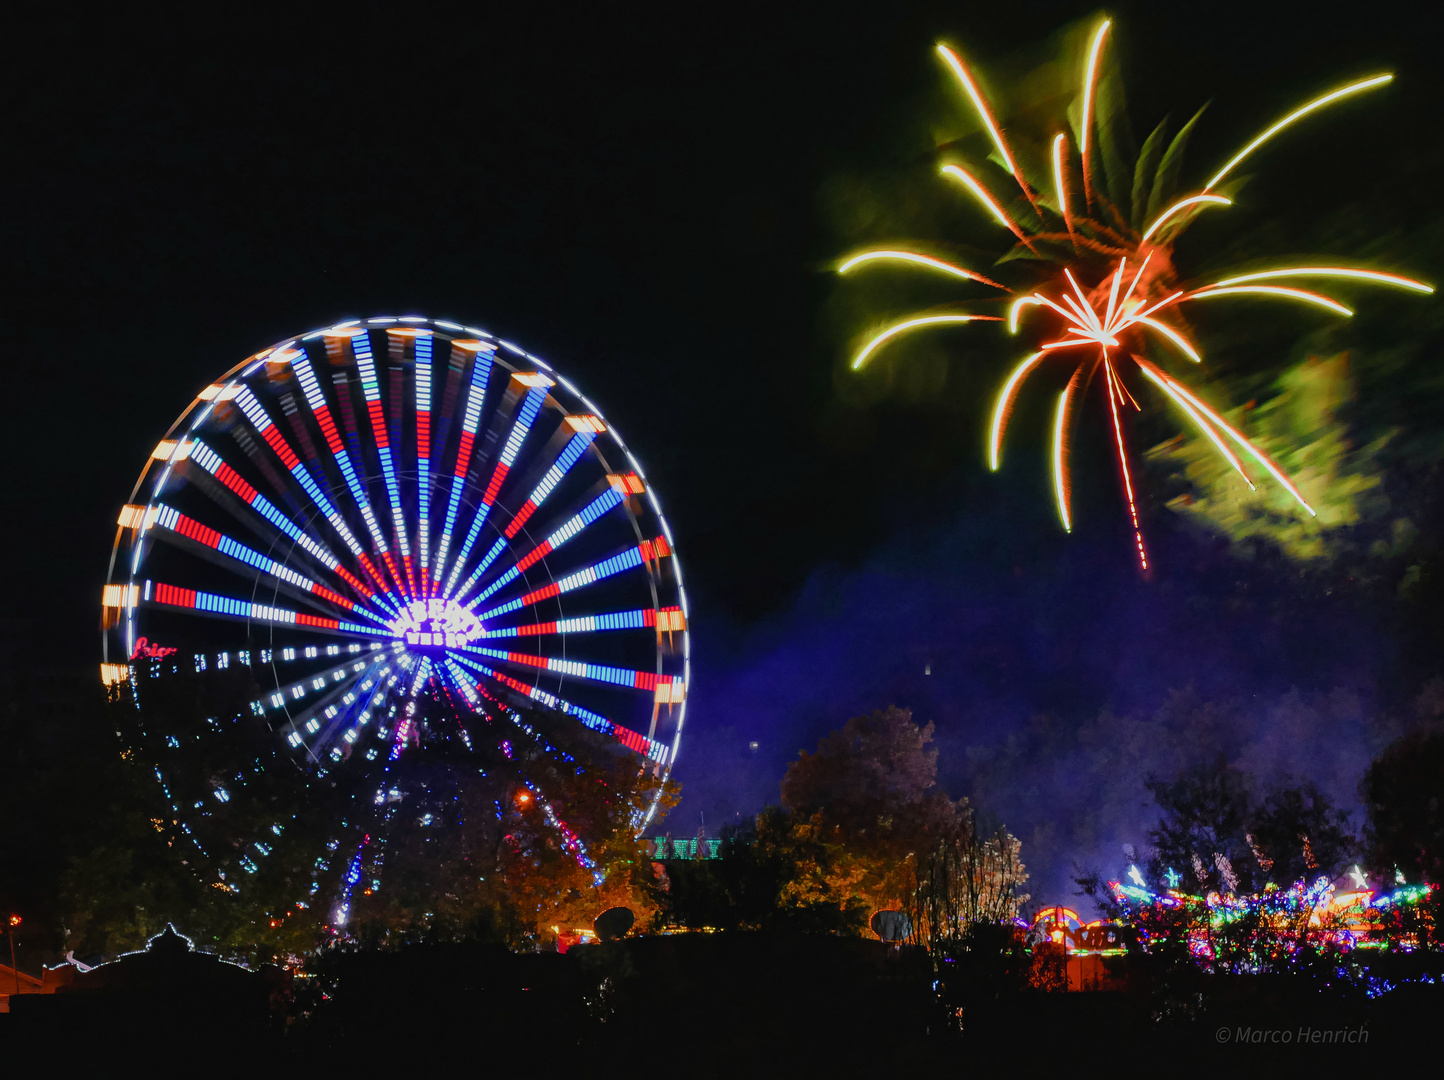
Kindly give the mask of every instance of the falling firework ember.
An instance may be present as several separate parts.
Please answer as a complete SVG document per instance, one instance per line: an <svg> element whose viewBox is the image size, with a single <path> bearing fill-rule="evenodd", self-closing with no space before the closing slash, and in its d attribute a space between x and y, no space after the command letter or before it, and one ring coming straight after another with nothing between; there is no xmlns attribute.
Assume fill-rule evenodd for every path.
<svg viewBox="0 0 1444 1080"><path fill-rule="evenodd" d="M866 342L851 363L858 370L892 339L925 327L980 321L1004 322L1013 335L1025 324L1040 333L1034 348L1007 376L993 408L988 443L989 466L998 470L1004 433L1016 398L1028 376L1046 365L1070 364L1073 371L1057 401L1049 441L1055 499L1064 530L1072 528L1069 450L1077 405L1096 381L1101 388L1141 568L1149 568L1122 417L1126 409L1140 407L1124 376L1141 377L1164 395L1209 441L1252 490L1255 485L1251 467L1269 475L1311 516L1315 512L1280 467L1188 386L1142 354L1160 344L1194 364L1204 360L1181 319L1183 304L1245 296L1297 301L1345 318L1354 313L1332 297L1296 286L1303 280L1353 280L1432 294L1432 286L1395 274L1345 266L1295 265L1228 275L1206 284L1181 285L1172 258L1173 244L1202 210L1233 205L1219 185L1261 145L1318 109L1391 82L1392 74L1381 74L1345 85L1312 100L1275 122L1234 155L1199 191L1176 198L1173 181L1197 115L1179 130L1165 150L1166 121L1150 136L1127 175L1132 181L1132 206L1125 209L1113 174L1121 169L1116 147L1098 145L1109 134L1098 118L1100 76L1110 23L1104 20L1091 36L1081 83L1074 159L1067 132L1056 132L1047 145L1047 184L1034 184L1025 173L969 69L954 50L940 43L937 49L982 122L991 146L989 157L1019 190L1020 197L1002 201L990 189L980 168L949 162L940 173L963 188L1017 241L999 262L1027 268L1028 282L1011 287L981 273L914 250L868 250L850 257L838 269L844 274L879 263L900 263L1012 295L1004 315L919 313L890 325ZM1101 160L1108 192L1099 187L1094 164Z"/></svg>

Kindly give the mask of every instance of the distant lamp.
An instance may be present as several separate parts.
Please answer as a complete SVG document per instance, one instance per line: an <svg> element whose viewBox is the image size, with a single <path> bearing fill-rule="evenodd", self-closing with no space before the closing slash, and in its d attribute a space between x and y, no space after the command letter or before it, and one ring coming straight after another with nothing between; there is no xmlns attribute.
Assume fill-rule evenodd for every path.
<svg viewBox="0 0 1444 1080"><path fill-rule="evenodd" d="M12 914L9 918L9 925L13 927L21 925L22 917L17 914Z"/></svg>

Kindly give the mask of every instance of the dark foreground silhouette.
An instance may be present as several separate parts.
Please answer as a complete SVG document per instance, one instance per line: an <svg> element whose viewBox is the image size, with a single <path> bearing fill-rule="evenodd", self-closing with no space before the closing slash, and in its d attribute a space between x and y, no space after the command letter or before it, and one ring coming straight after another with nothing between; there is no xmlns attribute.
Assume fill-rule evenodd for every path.
<svg viewBox="0 0 1444 1080"><path fill-rule="evenodd" d="M275 972L248 972L189 950L182 939L158 939L149 951L94 970L63 993L17 997L11 1016L0 1017L3 1041L19 1055L65 1047L92 1061L129 1059L248 1072L272 1064L311 1068L504 1064L528 1076L630 1076L661 1064L678 1076L862 1075L866 1070L956 1070L962 1063L1032 1067L1165 1051L1212 1066L1326 1054L1378 1061L1434 1040L1444 985L1409 985L1377 997L1334 994L1310 980L1212 976L1121 980L1112 992L1073 993L1019 988L982 964L955 973L941 995L931 961L921 949L853 938L732 932L632 938L547 954L517 954L486 945L417 945L389 952L332 950L289 985Z"/></svg>

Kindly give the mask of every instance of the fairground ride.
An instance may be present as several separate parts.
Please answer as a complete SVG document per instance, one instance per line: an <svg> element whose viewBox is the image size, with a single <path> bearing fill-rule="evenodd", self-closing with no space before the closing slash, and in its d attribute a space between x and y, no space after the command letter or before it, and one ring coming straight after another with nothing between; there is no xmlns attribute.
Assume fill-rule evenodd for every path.
<svg viewBox="0 0 1444 1080"><path fill-rule="evenodd" d="M229 891L259 871L292 819L271 821L261 791L274 791L277 771L304 783L340 775L374 793L375 815L398 798L386 774L402 756L438 739L463 754L547 739L524 719L543 714L635 756L638 766L665 780L680 746L689 676L687 601L669 527L636 459L593 403L544 361L482 330L416 316L352 321L284 340L243 360L198 393L152 451L119 518L103 600L103 681L136 708L136 745L170 806L177 841ZM344 923L364 853L335 855L340 883L332 921ZM547 803L543 781L522 778L569 848L585 861L585 847ZM356 833L366 811L351 811L347 825Z"/></svg>

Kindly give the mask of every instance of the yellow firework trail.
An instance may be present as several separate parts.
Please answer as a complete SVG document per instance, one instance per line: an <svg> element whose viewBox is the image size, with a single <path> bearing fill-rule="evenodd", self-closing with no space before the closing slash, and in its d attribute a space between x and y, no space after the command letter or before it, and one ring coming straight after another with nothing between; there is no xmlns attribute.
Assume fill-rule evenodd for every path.
<svg viewBox="0 0 1444 1080"><path fill-rule="evenodd" d="M857 356L852 363L853 369L859 369L876 349L895 336L920 327L943 324L958 324L976 321L999 321L997 317L989 316L957 314L946 314L909 319L893 325L880 333L870 341Z"/></svg>
<svg viewBox="0 0 1444 1080"><path fill-rule="evenodd" d="M1259 135L1230 160L1204 187L1204 191L1210 191L1231 171L1255 150L1282 130L1316 110L1347 96L1388 83L1395 77L1387 73L1344 86L1309 102L1289 114Z"/></svg>

